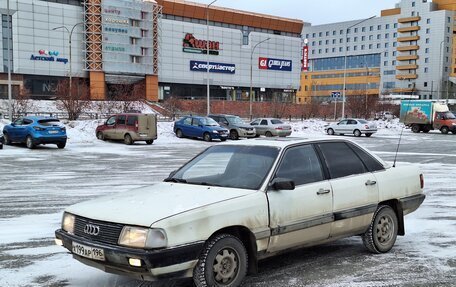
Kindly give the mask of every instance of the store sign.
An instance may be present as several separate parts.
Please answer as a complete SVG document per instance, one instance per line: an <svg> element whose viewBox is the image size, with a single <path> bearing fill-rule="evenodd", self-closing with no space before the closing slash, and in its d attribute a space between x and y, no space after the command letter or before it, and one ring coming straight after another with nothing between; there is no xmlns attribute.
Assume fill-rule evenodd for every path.
<svg viewBox="0 0 456 287"><path fill-rule="evenodd" d="M117 9L113 8L114 9L105 8L104 11L104 13L108 14L112 14L119 15L121 14L121 11Z"/></svg>
<svg viewBox="0 0 456 287"><path fill-rule="evenodd" d="M106 23L121 24L129 24L129 20L125 19L108 18L106 18L104 19Z"/></svg>
<svg viewBox="0 0 456 287"><path fill-rule="evenodd" d="M127 34L128 33L128 29L124 28L107 27L104 27L104 31L106 32L119 33Z"/></svg>
<svg viewBox="0 0 456 287"><path fill-rule="evenodd" d="M309 51L308 46L304 46L303 48L303 52L302 69L304 71L308 71L309 69L309 64L308 53Z"/></svg>
<svg viewBox="0 0 456 287"><path fill-rule="evenodd" d="M235 73L235 64L217 63L213 62L209 62L209 72L218 73L236 74ZM207 72L207 62L199 61L190 61L190 70L192 71Z"/></svg>
<svg viewBox="0 0 456 287"><path fill-rule="evenodd" d="M259 69L271 70L284 71L292 71L292 62L291 60L277 59L260 57L259 60Z"/></svg>
<svg viewBox="0 0 456 287"><path fill-rule="evenodd" d="M115 52L124 52L127 50L123 47L121 47L108 45L106 46L104 46L104 47L106 51Z"/></svg>
<svg viewBox="0 0 456 287"><path fill-rule="evenodd" d="M187 33L184 39L183 40L183 52L192 53L204 54L207 53L207 45L209 45L209 54L214 55L219 55L220 45L221 44L217 41L209 41L209 43L205 40L200 40L195 38L192 33Z"/></svg>
<svg viewBox="0 0 456 287"><path fill-rule="evenodd" d="M57 62L61 62L65 64L69 63L67 58L60 58L58 57L59 53L58 51L50 51L41 49L41 50L38 51L38 55L35 56L34 54L31 55L30 60L38 61Z"/></svg>

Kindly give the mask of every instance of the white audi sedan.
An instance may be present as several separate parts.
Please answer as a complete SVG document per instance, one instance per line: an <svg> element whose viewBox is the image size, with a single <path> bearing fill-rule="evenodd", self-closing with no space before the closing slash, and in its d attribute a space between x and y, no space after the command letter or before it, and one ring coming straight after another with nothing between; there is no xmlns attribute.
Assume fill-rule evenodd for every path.
<svg viewBox="0 0 456 287"><path fill-rule="evenodd" d="M356 137L360 137L363 133L368 137L377 132L377 127L375 123L367 121L363 119L344 119L339 122L332 124L326 127L325 126L325 131L328 135L332 135L339 134L339 135L352 134Z"/></svg>

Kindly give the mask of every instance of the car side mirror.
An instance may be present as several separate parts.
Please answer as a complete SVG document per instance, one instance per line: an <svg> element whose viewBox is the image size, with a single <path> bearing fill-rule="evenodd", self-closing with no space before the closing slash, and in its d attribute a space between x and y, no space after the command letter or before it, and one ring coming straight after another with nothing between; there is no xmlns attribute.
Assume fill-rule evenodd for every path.
<svg viewBox="0 0 456 287"><path fill-rule="evenodd" d="M276 190L294 190L295 188L295 184L293 180L285 178L275 178L270 184L269 186L273 189Z"/></svg>
<svg viewBox="0 0 456 287"><path fill-rule="evenodd" d="M12 124L11 122L11 126L14 127L17 125L13 122Z"/></svg>

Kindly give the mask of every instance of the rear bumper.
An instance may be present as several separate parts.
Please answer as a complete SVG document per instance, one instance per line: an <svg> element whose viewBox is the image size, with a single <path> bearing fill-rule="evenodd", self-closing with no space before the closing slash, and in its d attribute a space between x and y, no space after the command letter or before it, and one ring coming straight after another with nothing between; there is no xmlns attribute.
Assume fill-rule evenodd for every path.
<svg viewBox="0 0 456 287"><path fill-rule="evenodd" d="M365 129L361 130L362 135L363 134L370 133L372 134L377 132L377 129Z"/></svg>
<svg viewBox="0 0 456 287"><path fill-rule="evenodd" d="M272 133L277 136L282 137L290 136L292 132L291 130L274 130L276 131Z"/></svg>
<svg viewBox="0 0 456 287"><path fill-rule="evenodd" d="M105 257L105 261L100 261L83 257L73 254L74 258L85 264L110 273L138 278L138 279L152 281L173 278L180 278L191 277L193 269L196 264L200 253L204 245L204 242L197 242L183 246L171 248L152 250L148 250L131 248L91 241L68 233L60 229L55 231L56 238L61 240L64 247L72 254L72 241L91 247L103 249ZM142 267L134 267L129 264L129 258L140 259L142 263Z"/></svg>
<svg viewBox="0 0 456 287"><path fill-rule="evenodd" d="M423 194L419 194L417 195L416 195L399 199L399 200L401 203L402 208L404 215L408 214L415 211L423 202L425 199L425 195Z"/></svg>
<svg viewBox="0 0 456 287"><path fill-rule="evenodd" d="M67 137L66 135L64 136L44 136L34 137L33 139L33 143L36 144L54 144L63 143L67 141Z"/></svg>

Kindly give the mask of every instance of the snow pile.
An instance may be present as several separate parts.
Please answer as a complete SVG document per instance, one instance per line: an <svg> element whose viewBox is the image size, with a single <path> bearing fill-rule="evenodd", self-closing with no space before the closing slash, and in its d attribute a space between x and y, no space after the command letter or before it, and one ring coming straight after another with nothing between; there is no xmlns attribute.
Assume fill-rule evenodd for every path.
<svg viewBox="0 0 456 287"><path fill-rule="evenodd" d="M72 121L65 123L67 131L67 135L69 139L69 142L76 143L93 143L96 139L95 131L97 126L103 124L105 120L87 120L85 121Z"/></svg>
<svg viewBox="0 0 456 287"><path fill-rule="evenodd" d="M306 120L297 122L290 122L289 124L291 125L293 133L291 134L294 136L306 136L310 134L319 135L323 134L324 132L324 127L329 124L328 122L318 119L308 119L310 120Z"/></svg>

